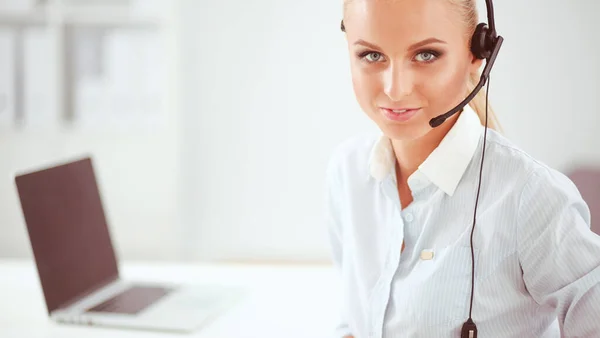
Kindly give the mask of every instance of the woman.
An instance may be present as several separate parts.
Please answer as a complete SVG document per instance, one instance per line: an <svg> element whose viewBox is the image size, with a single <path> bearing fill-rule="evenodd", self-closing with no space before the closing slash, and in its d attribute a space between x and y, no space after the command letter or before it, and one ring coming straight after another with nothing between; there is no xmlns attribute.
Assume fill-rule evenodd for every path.
<svg viewBox="0 0 600 338"><path fill-rule="evenodd" d="M478 21L474 0L347 0L344 5L343 25L349 48L354 91L359 105L382 131L376 137L357 137L343 143L333 154L327 173L328 221L334 262L341 272L343 311L338 337L460 337L461 329L468 318L472 318L481 337L600 337L600 237L590 231L590 212L575 186L564 175L529 156L501 135L492 112L485 115L485 92L481 91L469 105L436 128L431 128L428 121L450 110L465 98L478 80L482 61L472 56L469 43ZM471 252L471 234L484 143L485 153ZM491 130L484 132L485 121Z"/></svg>

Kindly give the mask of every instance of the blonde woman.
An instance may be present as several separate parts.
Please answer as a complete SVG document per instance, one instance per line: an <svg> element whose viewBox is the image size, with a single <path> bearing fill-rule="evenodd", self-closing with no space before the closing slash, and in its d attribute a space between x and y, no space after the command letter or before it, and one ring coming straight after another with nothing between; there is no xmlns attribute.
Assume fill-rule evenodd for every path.
<svg viewBox="0 0 600 338"><path fill-rule="evenodd" d="M590 231L590 212L575 186L562 174L530 156L501 135L493 110L486 108L486 92L483 88L469 104L437 126L430 121L454 108L466 98L479 81L483 60L475 56L470 44L479 22L475 0L345 0L343 26L348 44L354 93L361 108L382 132L377 136L352 138L338 147L332 157L327 171L328 223L334 263L340 270L343 305L337 337L514 337L600 337L600 237Z"/></svg>

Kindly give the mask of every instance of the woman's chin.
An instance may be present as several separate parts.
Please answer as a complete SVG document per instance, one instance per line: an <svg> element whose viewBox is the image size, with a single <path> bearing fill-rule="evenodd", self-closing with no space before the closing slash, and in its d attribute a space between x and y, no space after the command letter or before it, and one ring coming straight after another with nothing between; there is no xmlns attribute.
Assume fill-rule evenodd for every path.
<svg viewBox="0 0 600 338"><path fill-rule="evenodd" d="M388 138L399 141L410 141L418 139L424 136L429 131L421 126L407 126L409 125L403 126L394 125L392 126L389 125L383 128L383 132Z"/></svg>
<svg viewBox="0 0 600 338"><path fill-rule="evenodd" d="M420 119L416 119L407 123L390 123L387 121L379 121L378 125L382 131L388 138L400 141L408 141L418 139L422 137L428 133L431 129L427 122Z"/></svg>

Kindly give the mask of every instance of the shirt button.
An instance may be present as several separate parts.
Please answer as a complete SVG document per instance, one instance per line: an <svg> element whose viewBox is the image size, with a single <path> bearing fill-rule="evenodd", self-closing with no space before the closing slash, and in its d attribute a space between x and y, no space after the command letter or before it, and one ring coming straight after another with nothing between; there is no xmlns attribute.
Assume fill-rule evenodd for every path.
<svg viewBox="0 0 600 338"><path fill-rule="evenodd" d="M421 253L420 258L423 260L430 260L434 258L434 252L429 250L423 250Z"/></svg>
<svg viewBox="0 0 600 338"><path fill-rule="evenodd" d="M413 220L413 215L411 213L407 213L405 216L405 220L408 222L412 222Z"/></svg>

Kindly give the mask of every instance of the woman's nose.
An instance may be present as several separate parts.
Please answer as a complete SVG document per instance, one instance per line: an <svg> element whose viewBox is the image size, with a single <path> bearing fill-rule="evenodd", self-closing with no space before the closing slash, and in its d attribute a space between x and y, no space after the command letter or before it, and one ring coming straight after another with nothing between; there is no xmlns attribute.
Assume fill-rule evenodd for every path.
<svg viewBox="0 0 600 338"><path fill-rule="evenodd" d="M395 66L391 65L384 73L384 88L385 94L389 97L391 101L401 101L405 97L411 94L413 90L413 77L410 70L403 69L399 66Z"/></svg>

